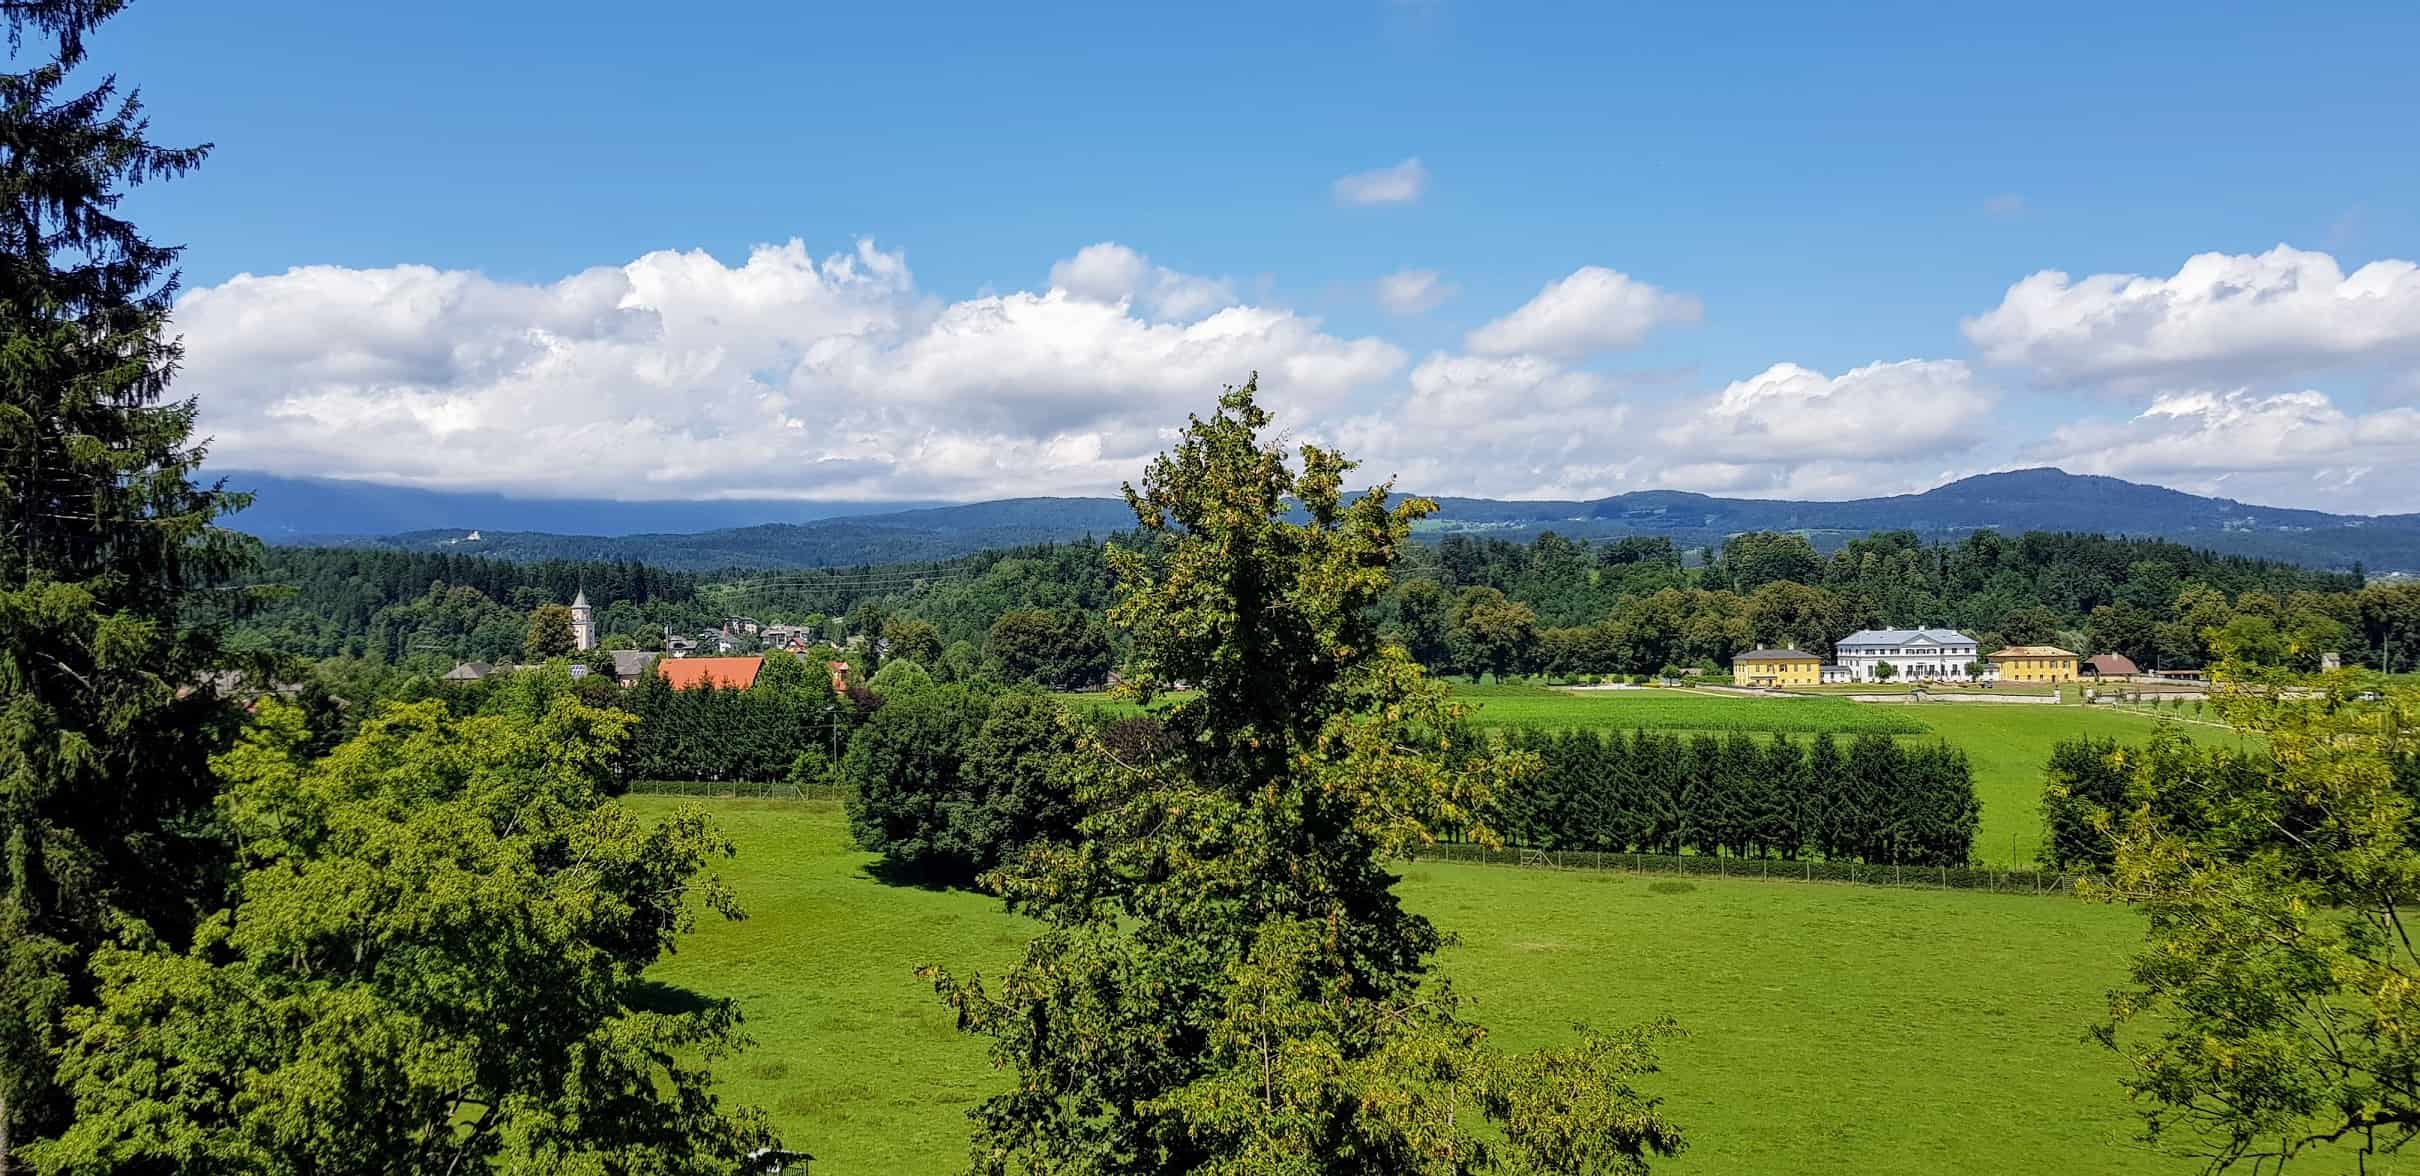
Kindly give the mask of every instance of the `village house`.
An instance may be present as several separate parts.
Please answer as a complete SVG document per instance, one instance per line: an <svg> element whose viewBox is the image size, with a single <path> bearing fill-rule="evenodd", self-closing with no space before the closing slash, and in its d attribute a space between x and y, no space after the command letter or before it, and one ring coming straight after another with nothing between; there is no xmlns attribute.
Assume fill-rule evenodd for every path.
<svg viewBox="0 0 2420 1176"><path fill-rule="evenodd" d="M702 689L710 686L716 689L745 689L753 685L763 663L763 657L749 656L745 657L699 657L658 661L658 671L675 690Z"/></svg>
<svg viewBox="0 0 2420 1176"><path fill-rule="evenodd" d="M627 687L635 685L650 662L659 655L644 650L615 650L611 655L614 667L614 675L618 684Z"/></svg>
<svg viewBox="0 0 2420 1176"><path fill-rule="evenodd" d="M1980 646L1976 639L1953 629L1918 628L1910 629L1859 630L1835 644L1837 663L1846 670L1847 681L1882 681L1876 671L1879 666L1890 665L1890 679L1966 681L1974 677L1970 668L1977 658Z"/></svg>

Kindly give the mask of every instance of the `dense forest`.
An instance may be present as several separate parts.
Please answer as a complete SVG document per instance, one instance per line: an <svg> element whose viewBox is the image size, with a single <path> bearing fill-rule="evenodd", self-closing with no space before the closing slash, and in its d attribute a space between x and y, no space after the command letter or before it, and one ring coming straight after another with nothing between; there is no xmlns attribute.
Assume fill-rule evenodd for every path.
<svg viewBox="0 0 2420 1176"><path fill-rule="evenodd" d="M1795 533L1759 532L1733 536L1718 548L1691 553L1655 537L1627 537L1596 546L1546 533L1527 543L1453 535L1414 557L1391 601L1395 629L1426 664L1454 670L1586 675L1721 666L1745 647L1789 645L1828 655L1835 640L1864 627L1950 626L1967 630L1989 650L2008 644L2055 643L2083 653L2119 652L2146 666L2199 667L2212 663L2220 642L2252 661L2313 668L2321 652L2338 651L2349 664L2407 663L2420 652L2420 584L2365 585L2360 570L2340 573L2202 551L2159 540L2042 531L2007 537L1986 530L1949 544L1923 544L1913 532L1896 531L1855 538L1827 557Z"/></svg>
<svg viewBox="0 0 2420 1176"><path fill-rule="evenodd" d="M764 574L683 572L632 561L549 561L522 563L472 556L347 547L270 547L238 583L274 588L271 600L233 620L232 633L240 644L313 658L362 658L384 664L425 668L460 660L511 661L521 653L530 613L543 604L564 604L583 591L595 607L601 642L606 648L662 649L666 631L689 634L742 615L770 623L808 624L834 640L856 631L878 633L882 622L899 611L934 624L943 641L982 643L1002 615L1017 610L1077 609L1096 614L1108 604L1108 576L1097 546L1064 545L994 551L941 563L899 564ZM843 619L860 606L854 629Z"/></svg>
<svg viewBox="0 0 2420 1176"><path fill-rule="evenodd" d="M1683 551L1666 538L1629 536L1594 544L1547 532L1527 542L1455 534L1410 548L1377 612L1384 627L1433 670L1465 674L1588 676L1721 668L1742 648L1788 644L1820 653L1857 628L1926 625L1962 627L1986 645L2055 643L2083 653L2118 652L2147 667L2206 667L2222 644L2250 661L2309 669L2329 650L2350 664L2404 668L2420 657L2420 585L2200 551L2167 541L2064 533L1976 534L1952 544L1923 544L1911 531L1868 534L1825 556L1798 534L1763 532L1733 536L1718 548ZM240 642L312 658L352 658L433 674L457 660L513 661L521 653L532 609L587 592L606 648L661 649L666 633L693 633L734 616L805 626L820 640L886 639L892 626L960 659L987 657L1009 677L1070 686L1098 680L1114 657L1101 616L1113 600L1109 570L1097 543L999 549L947 561L780 572L681 573L631 561L514 563L474 557L346 548L273 548L249 582L279 586L284 596L236 627Z"/></svg>

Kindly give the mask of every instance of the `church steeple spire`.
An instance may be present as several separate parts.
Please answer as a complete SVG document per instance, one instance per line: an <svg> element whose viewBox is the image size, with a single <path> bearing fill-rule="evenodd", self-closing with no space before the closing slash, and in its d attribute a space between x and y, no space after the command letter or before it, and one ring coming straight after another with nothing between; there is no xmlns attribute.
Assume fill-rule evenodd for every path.
<svg viewBox="0 0 2420 1176"><path fill-rule="evenodd" d="M576 593L570 607L576 650L587 651L597 647L597 630L593 610L586 597L583 585Z"/></svg>

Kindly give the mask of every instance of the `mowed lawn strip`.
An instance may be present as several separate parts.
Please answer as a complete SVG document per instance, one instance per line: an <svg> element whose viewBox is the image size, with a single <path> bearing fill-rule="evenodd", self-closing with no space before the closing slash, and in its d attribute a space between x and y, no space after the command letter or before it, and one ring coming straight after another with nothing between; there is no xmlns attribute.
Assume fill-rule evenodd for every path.
<svg viewBox="0 0 2420 1176"><path fill-rule="evenodd" d="M1405 899L1463 937L1444 959L1475 1015L1511 1048L1563 1040L1572 1021L1611 1026L1672 1014L1693 1034L1667 1050L1667 1073L1653 1080L1697 1141L1689 1155L1659 1171L1714 1173L2154 1172L2179 1170L2134 1146L2113 1060L2080 1040L2140 930L2128 913L2065 899L1829 884L1696 880L1419 862L1406 868ZM740 845L740 857L722 868L751 915L739 924L708 917L650 977L700 994L739 997L757 1048L717 1068L729 1096L768 1108L792 1145L816 1153L819 1172L952 1172L964 1165L965 1109L1001 1080L911 970L926 960L997 975L1031 928L984 896L889 886L868 876L835 804L635 797L624 802L646 814L702 803Z"/></svg>
<svg viewBox="0 0 2420 1176"><path fill-rule="evenodd" d="M1585 691L1533 686L1455 684L1454 699L1475 707L1475 719L1480 725L1540 729L1742 731L1811 734L1816 732L1909 734L1922 733L1924 726L1895 707L1862 705L1842 699L1783 697L1767 698L1663 688Z"/></svg>

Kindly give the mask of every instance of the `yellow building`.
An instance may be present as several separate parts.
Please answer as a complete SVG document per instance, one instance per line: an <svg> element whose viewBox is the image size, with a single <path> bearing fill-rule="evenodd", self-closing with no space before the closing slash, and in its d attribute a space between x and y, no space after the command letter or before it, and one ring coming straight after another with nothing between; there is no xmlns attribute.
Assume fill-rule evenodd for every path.
<svg viewBox="0 0 2420 1176"><path fill-rule="evenodd" d="M1814 686L1819 684L1822 659L1814 654L1793 649L1757 649L1741 653L1734 658L1735 685L1744 686Z"/></svg>
<svg viewBox="0 0 2420 1176"><path fill-rule="evenodd" d="M2077 680L2078 672L2078 654L2059 648L2048 646L2010 646L1988 655L1995 668L1997 680L2004 682L2055 683Z"/></svg>

